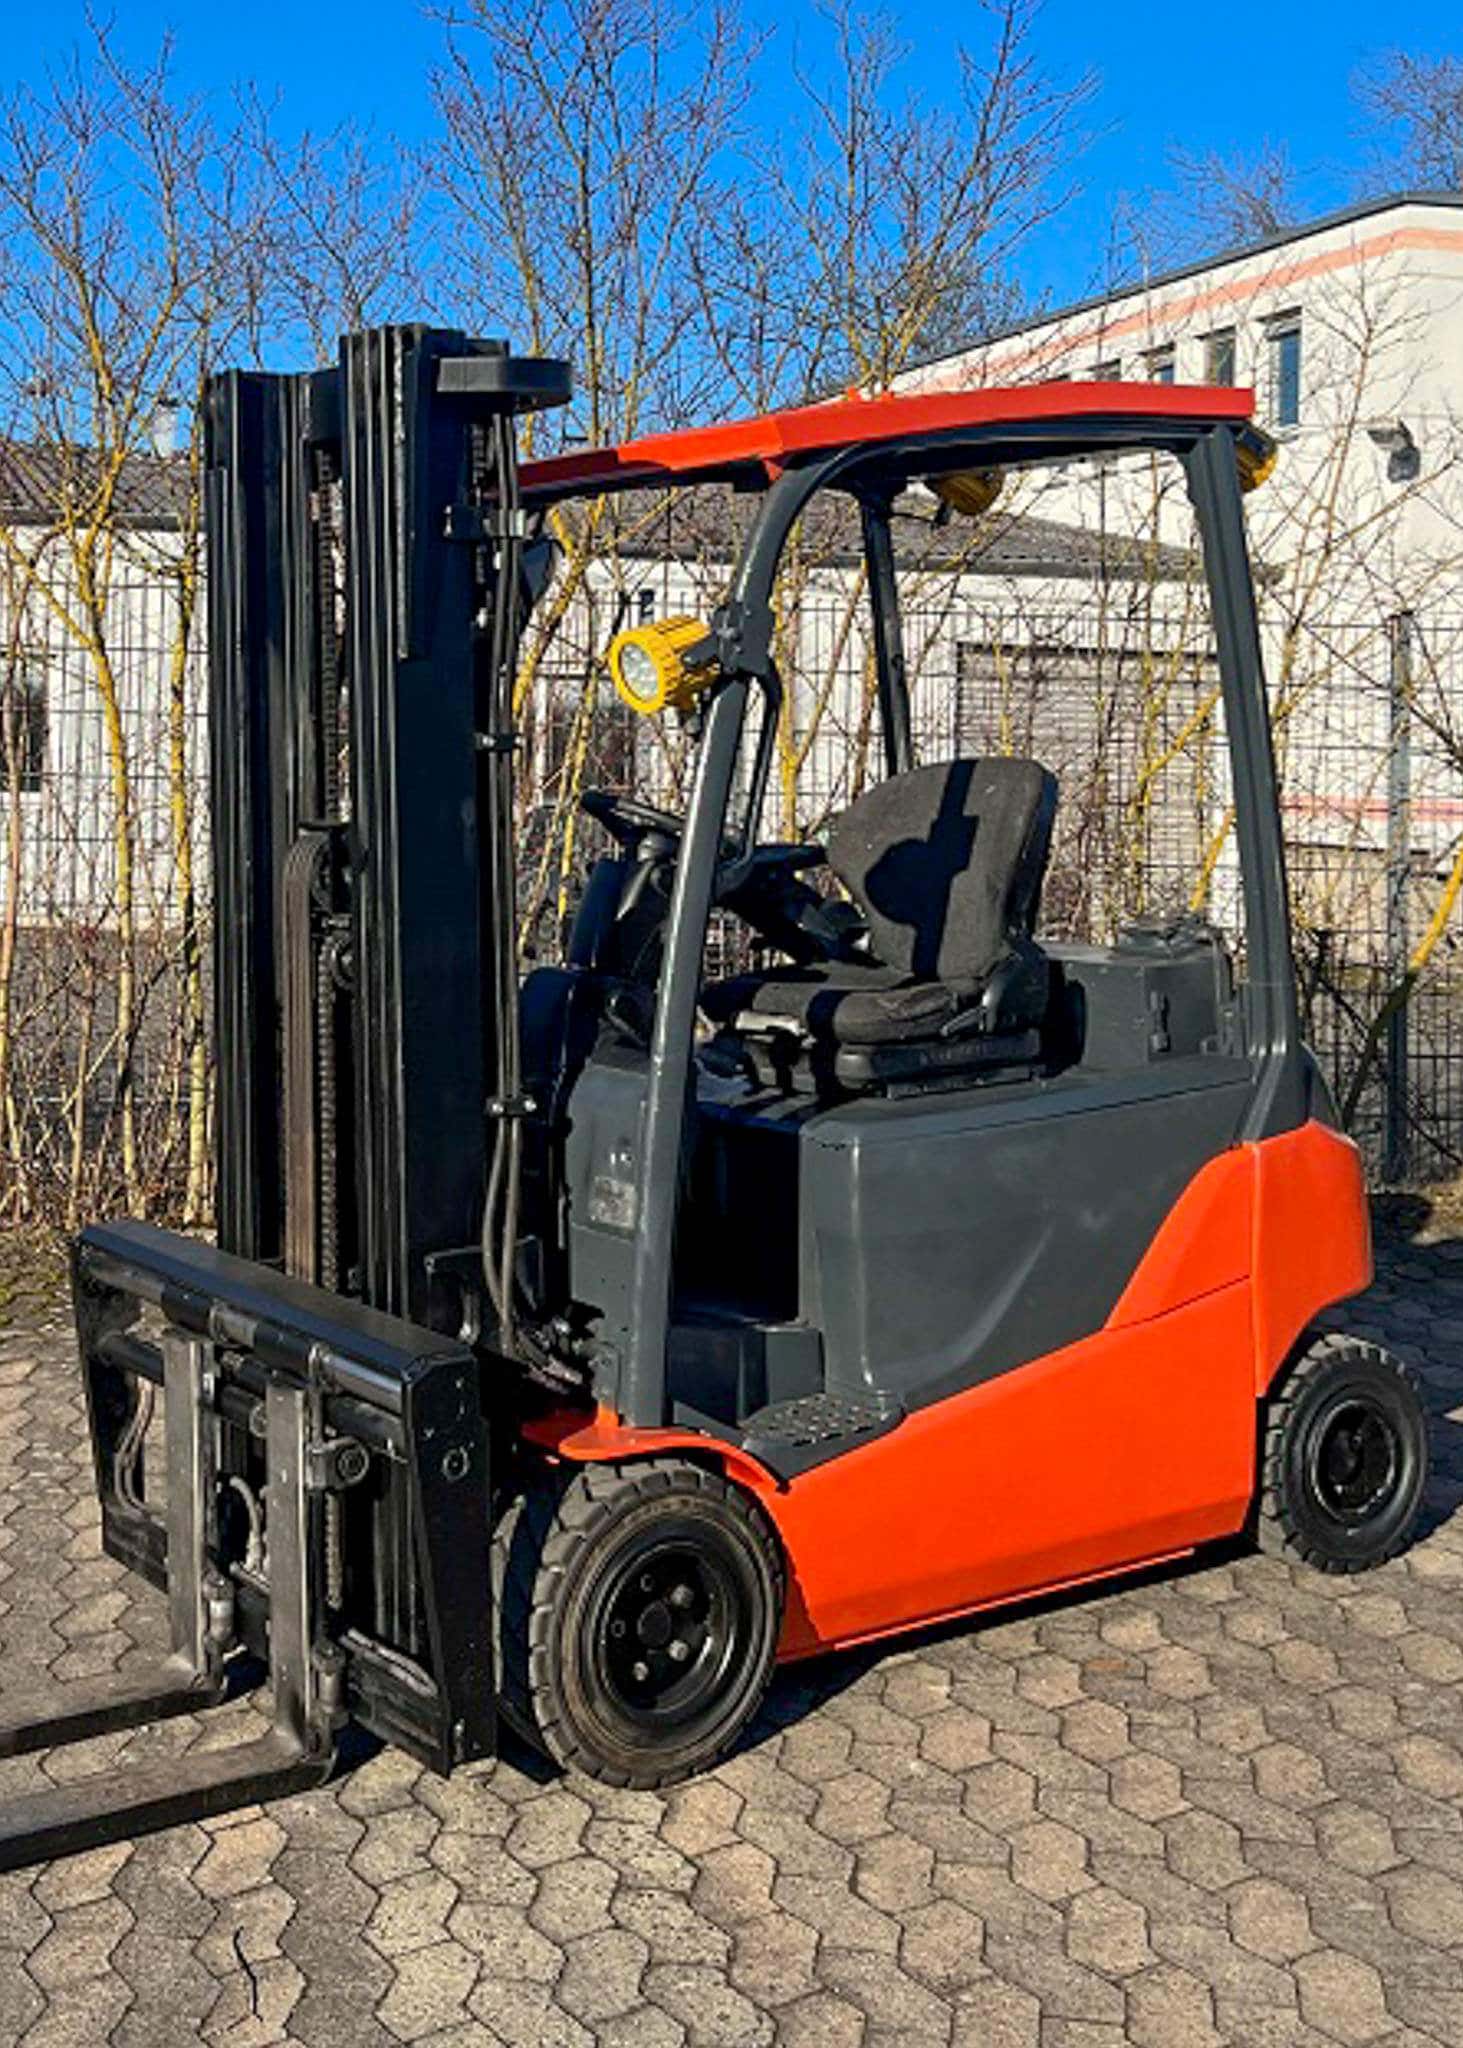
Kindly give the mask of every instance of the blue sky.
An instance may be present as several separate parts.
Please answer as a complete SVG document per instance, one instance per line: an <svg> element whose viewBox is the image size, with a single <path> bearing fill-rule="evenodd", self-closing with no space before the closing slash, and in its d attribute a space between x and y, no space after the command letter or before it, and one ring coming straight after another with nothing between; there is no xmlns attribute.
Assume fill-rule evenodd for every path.
<svg viewBox="0 0 1463 2048"><path fill-rule="evenodd" d="M1218 12L1200 7L1155 9L1123 0L1097 10L1086 0L1048 0L1035 31L1040 56L1060 76L1095 70L1100 85L1089 114L1097 137L1073 170L1083 189L1072 206L1030 246L1024 264L1027 287L1059 303L1096 288L1114 202L1166 183L1168 149L1251 151L1267 136L1288 142L1309 211L1321 212L1350 198L1365 153L1348 87L1355 69L1389 45L1434 55L1448 50L1450 14L1440 5L1397 0L1383 12L1354 0L1337 0L1325 10L1233 0ZM413 140L432 128L425 74L440 43L440 27L412 0L259 0L237 7L183 0L120 0L114 17L124 51L143 57L168 26L176 32L180 74L191 84L223 92L239 79L280 90L294 123L322 130L349 114ZM937 89L962 30L978 38L981 18L975 5L942 8L898 0L889 8L910 46L905 73L911 90ZM62 56L84 25L84 0L50 0L43 6L13 10L4 38L4 73L13 84ZM809 0L745 0L752 17L777 22L777 35L815 45L821 29ZM775 118L778 105L769 93L762 100L764 118Z"/></svg>

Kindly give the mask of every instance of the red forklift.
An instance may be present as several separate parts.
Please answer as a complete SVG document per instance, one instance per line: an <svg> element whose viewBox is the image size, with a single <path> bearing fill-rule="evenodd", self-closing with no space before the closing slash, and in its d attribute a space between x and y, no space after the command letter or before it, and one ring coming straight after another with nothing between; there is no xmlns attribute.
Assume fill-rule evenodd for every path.
<svg viewBox="0 0 1463 2048"><path fill-rule="evenodd" d="M1238 390L1082 383L849 399L517 467L516 416L568 397L565 367L415 326L349 335L332 370L218 378L207 400L219 1199L216 1246L133 1221L91 1225L74 1248L75 1308L107 1552L167 1594L174 1653L163 1671L5 1698L0 1753L17 1754L204 1707L269 1677L273 1720L259 1739L54 1788L0 1811L0 1863L16 1866L279 1794L327 1775L350 1723L442 1770L494 1753L500 1715L559 1764L616 1785L661 1786L711 1765L744 1735L776 1665L1174 1558L1240 1532L1331 1573L1378 1565L1407 1542L1428 1470L1425 1417L1403 1364L1314 1323L1372 1277L1363 1170L1299 1030L1276 782L1240 495L1271 455ZM1143 920L1096 947L1043 936L1041 897L1061 792L1049 767L1008 753L916 760L893 507L913 485L982 505L996 473L1113 463L1136 453L1177 465L1197 519L1230 762L1243 953L1195 916ZM583 795L607 849L587 875L560 964L521 971L513 708L520 633L555 576L550 513L568 499L711 485L752 496L754 512L724 598L706 621L662 621L618 636L611 667L626 703L683 721L695 756L684 812L610 789ZM883 774L807 845L759 837L782 701L773 596L789 538L821 493L845 509L867 587ZM706 944L713 915L755 941L756 972L713 974Z"/></svg>

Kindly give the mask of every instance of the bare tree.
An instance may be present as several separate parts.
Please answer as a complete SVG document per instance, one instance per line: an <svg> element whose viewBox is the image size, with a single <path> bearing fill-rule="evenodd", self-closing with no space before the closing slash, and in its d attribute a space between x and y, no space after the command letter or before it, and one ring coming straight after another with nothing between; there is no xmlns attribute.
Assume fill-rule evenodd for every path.
<svg viewBox="0 0 1463 2048"><path fill-rule="evenodd" d="M1303 215L1297 176L1286 143L1265 138L1252 152L1174 148L1167 154L1172 183L1166 190L1146 194L1140 203L1124 202L1117 235L1125 275L1142 274L1259 242L1295 223Z"/></svg>
<svg viewBox="0 0 1463 2048"><path fill-rule="evenodd" d="M177 92L167 44L152 64L130 69L99 26L84 51L41 87L18 87L0 106L0 221L8 250L3 295L9 404L32 497L48 507L49 530L27 543L9 526L0 535L13 574L28 578L47 616L57 665L82 677L99 722L105 767L107 858L86 917L107 927L104 980L115 994L102 1050L92 1050L92 1014L76 1034L75 1130L84 1129L92 1066L105 1061L113 1077L110 1119L126 1200L141 1208L170 1168L176 1128L158 1128L149 1147L139 1125L138 1071L150 1003L161 986L177 991L171 1040L186 1133L185 1208L200 1215L206 1202L208 1089L197 849L197 764L190 751L202 537L200 403L203 377L248 328L249 310L239 282L250 275L262 204L236 129L219 129L204 105ZM149 735L134 668L138 580L167 588L163 733ZM160 832L140 791L156 779L163 788ZM82 1145L78 1135L67 1208L76 1209ZM183 422L184 449L171 453L163 423ZM92 970L100 956L90 932L85 941ZM138 495L150 498L150 517L138 518Z"/></svg>
<svg viewBox="0 0 1463 2048"><path fill-rule="evenodd" d="M779 403L850 384L881 390L922 355L974 340L1009 319L1023 302L1016 269L1025 243L1069 200L1091 78L1054 82L1033 53L1033 0L988 0L977 16L987 33L959 49L949 91L943 98L916 97L903 90L901 66L907 52L886 16L862 12L849 0L833 0L823 11L832 47L823 62L793 65L797 115L750 150L751 174L740 179L707 247L706 295L731 309L715 326L728 393L744 405Z"/></svg>
<svg viewBox="0 0 1463 2048"><path fill-rule="evenodd" d="M1463 59L1452 55L1432 57L1395 50L1358 75L1354 88L1355 98L1375 129L1373 182L1389 190L1404 186L1451 191L1463 190Z"/></svg>
<svg viewBox="0 0 1463 2048"><path fill-rule="evenodd" d="M321 136L307 129L291 139L281 135L282 107L252 89L241 97L243 136L267 199L248 258L254 269L242 295L256 324L257 343L290 360L323 363L333 360L341 333L386 321L423 319L441 290L430 259L431 225L424 216L425 171L414 154L349 122Z"/></svg>

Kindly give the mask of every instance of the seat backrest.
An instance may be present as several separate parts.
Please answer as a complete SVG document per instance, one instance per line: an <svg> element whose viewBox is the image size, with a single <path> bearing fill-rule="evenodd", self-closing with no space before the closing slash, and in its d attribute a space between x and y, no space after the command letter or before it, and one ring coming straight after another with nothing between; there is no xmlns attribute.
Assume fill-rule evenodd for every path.
<svg viewBox="0 0 1463 2048"><path fill-rule="evenodd" d="M873 951L881 962L904 973L942 980L980 979L990 971L1012 938L1031 937L1049 854L1057 797L1057 778L1035 761L994 756L930 764L890 778L868 791L838 817L828 836L829 865L865 912Z"/></svg>

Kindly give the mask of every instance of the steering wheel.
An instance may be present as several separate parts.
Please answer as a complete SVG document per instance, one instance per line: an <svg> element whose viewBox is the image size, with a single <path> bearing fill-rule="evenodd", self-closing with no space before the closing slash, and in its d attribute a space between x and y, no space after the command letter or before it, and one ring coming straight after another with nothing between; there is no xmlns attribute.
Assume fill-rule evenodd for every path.
<svg viewBox="0 0 1463 2048"><path fill-rule="evenodd" d="M579 798L580 808L604 828L623 847L631 850L643 835L656 832L678 841L684 830L684 819L635 798L597 789L582 791Z"/></svg>

